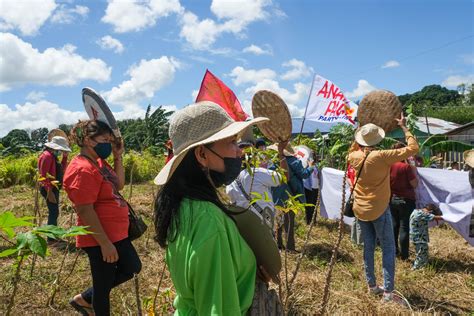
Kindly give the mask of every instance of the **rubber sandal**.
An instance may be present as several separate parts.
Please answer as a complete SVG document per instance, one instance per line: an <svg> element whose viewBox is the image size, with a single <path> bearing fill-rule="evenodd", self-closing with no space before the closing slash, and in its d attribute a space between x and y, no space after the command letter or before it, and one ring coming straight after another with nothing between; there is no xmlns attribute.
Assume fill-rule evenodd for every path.
<svg viewBox="0 0 474 316"><path fill-rule="evenodd" d="M88 316L94 313L92 308L80 305L75 301L73 300L72 299L69 303L75 310L84 316Z"/></svg>

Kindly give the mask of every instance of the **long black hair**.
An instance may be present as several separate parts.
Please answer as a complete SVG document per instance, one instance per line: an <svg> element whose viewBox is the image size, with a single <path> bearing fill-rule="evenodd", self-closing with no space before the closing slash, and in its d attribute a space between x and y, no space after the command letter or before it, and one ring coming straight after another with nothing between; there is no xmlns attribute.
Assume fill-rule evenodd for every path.
<svg viewBox="0 0 474 316"><path fill-rule="evenodd" d="M179 226L179 210L181 202L185 197L194 200L208 201L214 204L227 214L231 214L230 213L220 199L215 187L210 182L205 170L203 170L196 159L194 149L188 152L167 183L162 187L155 200L155 223L156 235L154 239L158 242L161 247L166 248L167 244L175 240L176 238Z"/></svg>

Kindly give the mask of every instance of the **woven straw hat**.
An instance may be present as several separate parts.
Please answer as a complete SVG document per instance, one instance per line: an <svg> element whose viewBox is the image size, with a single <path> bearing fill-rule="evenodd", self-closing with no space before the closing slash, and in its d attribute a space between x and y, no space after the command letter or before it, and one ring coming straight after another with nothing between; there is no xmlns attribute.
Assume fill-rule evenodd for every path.
<svg viewBox="0 0 474 316"><path fill-rule="evenodd" d="M266 117L270 119L270 121L263 124L259 127L262 132L267 138L276 143L286 141L291 138L292 126L291 116L287 106L281 98L273 92L265 90L261 90L254 95L252 101L252 112L254 117Z"/></svg>
<svg viewBox="0 0 474 316"><path fill-rule="evenodd" d="M62 151L71 152L71 150L68 145L67 139L61 136L56 136L52 137L51 141L47 142L44 144L45 146L54 150L58 150Z"/></svg>
<svg viewBox="0 0 474 316"><path fill-rule="evenodd" d="M384 90L377 90L369 93L364 97L360 103L358 110L358 118L360 126L372 123L384 129L385 132L390 132L398 127L397 122L395 119L400 117L402 109L402 105L397 96L392 92Z"/></svg>
<svg viewBox="0 0 474 316"><path fill-rule="evenodd" d="M356 131L355 135L355 139L357 143L363 146L373 146L377 144L383 140L385 136L385 133L383 129L375 124L370 123L363 126Z"/></svg>
<svg viewBox="0 0 474 316"><path fill-rule="evenodd" d="M470 149L472 150L468 150L463 153L463 157L466 164L467 164L472 168L474 168L474 149Z"/></svg>
<svg viewBox="0 0 474 316"><path fill-rule="evenodd" d="M203 101L191 105L174 113L170 119L169 136L173 145L174 156L163 168L155 178L154 183L158 185L164 185L171 177L174 172L188 152L190 150L198 146L212 143L239 134L248 127L255 124L268 121L267 118L262 117L243 122L236 122L227 114L225 110L215 103L210 101Z"/></svg>

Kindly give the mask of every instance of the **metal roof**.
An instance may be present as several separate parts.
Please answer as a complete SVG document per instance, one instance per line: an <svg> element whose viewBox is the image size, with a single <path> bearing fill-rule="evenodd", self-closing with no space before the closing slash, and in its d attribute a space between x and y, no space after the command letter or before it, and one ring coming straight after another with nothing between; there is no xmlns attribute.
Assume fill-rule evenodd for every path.
<svg viewBox="0 0 474 316"><path fill-rule="evenodd" d="M452 130L462 126L462 125L451 122L436 118L428 117L427 117L430 134L444 134ZM428 133L428 129L427 129L425 117L418 117L418 120L416 124L418 129L424 133Z"/></svg>

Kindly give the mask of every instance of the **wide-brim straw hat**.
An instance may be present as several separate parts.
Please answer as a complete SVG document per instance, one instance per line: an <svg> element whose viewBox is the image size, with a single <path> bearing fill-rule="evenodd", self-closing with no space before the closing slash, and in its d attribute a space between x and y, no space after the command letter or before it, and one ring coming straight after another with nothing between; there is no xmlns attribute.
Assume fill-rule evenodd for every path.
<svg viewBox="0 0 474 316"><path fill-rule="evenodd" d="M472 150L468 150L463 153L463 157L466 164L470 166L472 168L474 168L474 149L470 149Z"/></svg>
<svg viewBox="0 0 474 316"><path fill-rule="evenodd" d="M292 147L290 143L288 143L288 144L283 151L283 154L286 156L294 156L296 152L295 151L293 147ZM278 151L278 142L267 147L267 149L271 150Z"/></svg>
<svg viewBox="0 0 474 316"><path fill-rule="evenodd" d="M362 99L359 105L357 115L360 127L369 123L374 124L384 129L387 133L399 127L396 119L400 118L402 110L402 104L395 94L386 90L377 90L369 93Z"/></svg>
<svg viewBox="0 0 474 316"><path fill-rule="evenodd" d="M364 146L373 146L379 143L384 139L385 135L385 131L380 127L374 124L370 123L359 128L355 133L355 139L358 144Z"/></svg>
<svg viewBox="0 0 474 316"><path fill-rule="evenodd" d="M58 150L67 152L71 152L71 150L68 145L67 139L61 136L56 136L52 137L51 141L47 142L44 144L45 146L54 150Z"/></svg>
<svg viewBox="0 0 474 316"><path fill-rule="evenodd" d="M248 127L263 122L267 122L268 118L261 117L242 122L236 122L228 115L224 109L215 103L210 101L203 101L188 106L174 113L170 119L169 135L174 147L174 156L163 168L155 178L154 183L161 186L167 183L186 155L190 150L198 146L208 144L234 136L238 135Z"/></svg>
<svg viewBox="0 0 474 316"><path fill-rule="evenodd" d="M252 113L254 117L266 117L271 120L263 124L259 127L261 131L267 138L276 143L286 141L291 138L292 128L292 122L290 113L286 104L277 94L267 90L260 90L253 96L252 103Z"/></svg>

